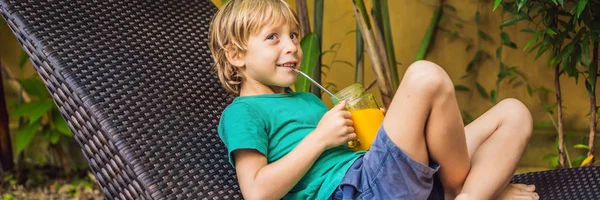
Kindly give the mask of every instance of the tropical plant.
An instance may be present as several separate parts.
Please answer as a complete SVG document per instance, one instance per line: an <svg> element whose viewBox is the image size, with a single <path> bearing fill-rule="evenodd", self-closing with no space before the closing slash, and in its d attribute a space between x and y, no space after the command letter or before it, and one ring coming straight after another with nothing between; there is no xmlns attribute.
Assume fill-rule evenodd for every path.
<svg viewBox="0 0 600 200"><path fill-rule="evenodd" d="M536 59L548 52L548 65L554 69L554 77L556 101L556 105L547 107L546 111L552 113L555 107L557 111L557 122L558 140L557 144L558 154L558 165L564 168L566 159L565 137L563 125L563 111L561 90L559 77L565 74L573 78L578 84L580 76L584 78L585 86L590 96L590 127L587 145L581 144L575 147L588 149L587 156L581 165L593 164L595 136L598 112L598 107L596 103L596 81L598 74L598 48L600 25L595 20L600 18L600 0L518 0L512 1L494 0L494 10L502 4L503 12L511 12L515 17L502 23L500 27L505 27L521 21L526 21L535 25L535 29L526 29L522 32L533 33L532 37L523 49L531 53L537 49ZM528 88L530 95L533 89ZM571 165L571 161L566 163Z"/></svg>
<svg viewBox="0 0 600 200"><path fill-rule="evenodd" d="M367 46L367 53L371 58L372 65L377 77L376 80L385 106L389 105L394 92L399 83L397 68L397 63L394 54L389 17L387 6L387 0L374 0L372 16L376 26L371 26L369 16L362 0L351 2L360 9L357 19L356 44L356 59L354 65L346 61L338 61L349 65L355 67L355 82L364 84L364 74L363 63L364 45ZM310 31L310 25L307 18L307 11L306 0L296 0L297 13L299 14L302 31L305 36L301 39L301 44L304 54L301 70L320 83L323 72L323 67L327 68L331 66L321 64L320 58L327 53L333 51L331 47L328 51L322 51L322 26L324 0L314 0L314 7L313 32ZM303 77L300 77L295 86L297 91L307 91L308 83ZM320 91L311 90L311 91L320 97ZM379 40L376 40L375 35L377 35ZM363 25L366 29L361 28Z"/></svg>
<svg viewBox="0 0 600 200"><path fill-rule="evenodd" d="M73 169L86 169L87 165L81 160L82 156L80 151L69 150L76 145L69 128L39 77L35 74L30 77L25 77L22 72L26 69L29 58L25 52L21 50L20 62L18 66L9 67L0 57L0 68L4 80L15 95L9 95L8 91L1 91L2 99L6 101L7 115L0 114L0 119L7 119L12 118L17 127L15 131L11 133L5 128L0 132L2 139L2 164L5 172L9 173L16 172L17 180L25 180L25 176L21 176L22 172L44 168L54 168L63 169L64 174L70 174ZM18 68L22 73L15 75L11 70ZM13 165L17 168L9 169ZM56 174L57 170L50 173ZM1 25L0 28L8 28ZM30 178L34 176L26 176Z"/></svg>

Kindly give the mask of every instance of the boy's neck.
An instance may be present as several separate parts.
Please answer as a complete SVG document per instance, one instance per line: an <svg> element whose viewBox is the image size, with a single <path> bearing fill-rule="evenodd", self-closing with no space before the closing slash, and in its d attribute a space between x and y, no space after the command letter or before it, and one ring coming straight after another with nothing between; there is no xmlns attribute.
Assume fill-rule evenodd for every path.
<svg viewBox="0 0 600 200"><path fill-rule="evenodd" d="M240 96L249 96L265 94L279 94L284 93L286 92L284 87L272 86L268 86L260 84L242 84L241 88L240 89Z"/></svg>

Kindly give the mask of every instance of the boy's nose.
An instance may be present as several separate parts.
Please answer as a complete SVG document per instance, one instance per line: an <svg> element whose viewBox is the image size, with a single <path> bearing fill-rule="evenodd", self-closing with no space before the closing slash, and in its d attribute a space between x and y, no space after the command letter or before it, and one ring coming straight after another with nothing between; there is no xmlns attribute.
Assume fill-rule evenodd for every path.
<svg viewBox="0 0 600 200"><path fill-rule="evenodd" d="M284 51L286 54L295 53L298 51L297 43L296 45L292 39L288 39L286 40L285 41Z"/></svg>

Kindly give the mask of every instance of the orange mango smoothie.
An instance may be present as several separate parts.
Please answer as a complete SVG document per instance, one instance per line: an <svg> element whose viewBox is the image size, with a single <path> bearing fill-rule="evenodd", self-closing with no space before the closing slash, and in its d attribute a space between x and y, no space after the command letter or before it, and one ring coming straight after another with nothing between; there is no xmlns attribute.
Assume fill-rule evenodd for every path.
<svg viewBox="0 0 600 200"><path fill-rule="evenodd" d="M352 117L351 118L353 122L356 135L356 137L359 141L359 145L352 148L355 150L368 150L374 140L378 130L384 118L383 112L379 109L373 108L369 108L367 109L351 110Z"/></svg>

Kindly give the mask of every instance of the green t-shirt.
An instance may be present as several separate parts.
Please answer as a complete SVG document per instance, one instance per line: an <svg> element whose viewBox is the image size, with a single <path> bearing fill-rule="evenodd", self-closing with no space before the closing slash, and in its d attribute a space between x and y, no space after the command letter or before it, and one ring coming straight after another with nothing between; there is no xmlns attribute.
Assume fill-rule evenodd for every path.
<svg viewBox="0 0 600 200"><path fill-rule="evenodd" d="M282 94L267 94L252 96L239 96L223 111L218 129L219 135L228 149L229 160L235 168L232 152L238 149L255 149L267 157L268 163L272 163L283 157L299 144L302 139L315 129L321 118L328 110L321 100L310 93L295 92ZM285 195L283 199L327 199L339 184L352 163L365 152L355 152L344 145L327 150L317 159L311 168L291 190Z"/></svg>

